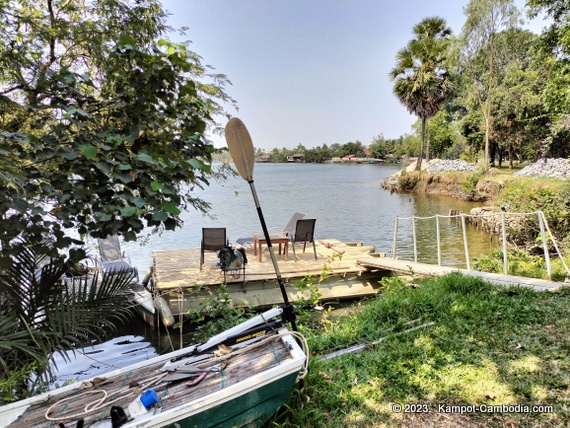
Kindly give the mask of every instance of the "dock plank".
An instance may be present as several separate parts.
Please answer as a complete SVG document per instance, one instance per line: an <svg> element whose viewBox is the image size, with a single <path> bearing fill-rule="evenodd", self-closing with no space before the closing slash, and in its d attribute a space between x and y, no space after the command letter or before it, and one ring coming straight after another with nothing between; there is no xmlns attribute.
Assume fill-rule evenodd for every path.
<svg viewBox="0 0 570 428"><path fill-rule="evenodd" d="M484 272L453 267L428 264L383 257L367 257L358 260L358 264L364 267L380 269L395 272L402 274L436 275L440 276L454 272L458 272L464 275L481 278L495 284L505 286L519 286L528 287L538 291L553 291L567 285L566 283L533 278Z"/></svg>
<svg viewBox="0 0 570 428"><path fill-rule="evenodd" d="M302 246L296 247L296 258L289 244L288 260L284 260L286 255L278 253L278 246L273 246L281 276L284 280L289 301L309 298L309 291L299 291L293 284L298 280L311 274L318 283L322 301L367 297L377 293L379 279L369 278L378 271L358 265L357 261L375 248L359 243L345 243L335 239L321 239L316 242L317 260L310 245L303 254ZM153 291L165 297L175 315L183 313L190 309L198 309L203 302L214 295L215 291L224 281L224 272L215 264L219 261L215 252L205 252L205 264L200 271L200 250L195 248L172 250L158 250L153 252ZM245 284L243 275L226 273L227 291L233 303L260 307L265 307L281 304L283 299L268 250L264 247L261 263L253 253L253 247L246 249L247 262L245 272ZM318 281L326 265L329 276L322 282ZM197 296L197 289L203 295Z"/></svg>
<svg viewBox="0 0 570 428"><path fill-rule="evenodd" d="M154 287L158 290L175 289L181 287L192 287L198 285L219 285L224 279L223 271L215 264L218 260L214 252L205 252L205 262L201 271L199 266L200 254L200 249L165 250L153 251L153 271ZM317 261L310 248L304 253L300 250L296 250L297 258L294 258L291 249L287 261L284 260L284 254L279 255L277 249L273 248L278 261L279 270L283 278L288 278L309 275L320 275L325 265L329 266L331 274L359 273L368 270L357 264L357 260L363 256L362 247L345 243L333 239L319 240L316 246L317 252ZM249 278L257 281L265 279L269 280L275 278L275 273L267 248L263 252L263 258L261 262L254 256L252 249L245 249L248 262L246 266L246 283ZM226 275L229 283L243 282L243 278L235 278L230 275ZM332 256L336 257L331 261ZM342 255L337 254L342 251Z"/></svg>

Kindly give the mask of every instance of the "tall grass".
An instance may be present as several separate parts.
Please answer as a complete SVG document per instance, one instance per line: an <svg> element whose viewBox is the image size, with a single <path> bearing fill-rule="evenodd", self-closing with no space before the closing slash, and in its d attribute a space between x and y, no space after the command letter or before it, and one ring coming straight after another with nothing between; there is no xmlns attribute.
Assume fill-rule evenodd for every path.
<svg viewBox="0 0 570 428"><path fill-rule="evenodd" d="M492 285L479 279L453 274L440 278L427 278L411 286L396 278L384 280L384 293L367 301L353 315L323 323L320 329L306 332L312 353L318 355L311 360L309 374L268 426L358 427L423 426L505 427L570 427L570 317L568 311L570 291L566 289L556 292L538 292L518 287L504 288ZM555 413L441 413L437 411L439 405L552 405ZM318 356L358 343L369 343L381 337L388 337L385 341L361 353L350 354L328 360L320 360ZM423 403L429 414L396 413L391 410L394 403ZM398 335L394 334L406 328L406 323L414 320L422 323L433 321L436 326Z"/></svg>

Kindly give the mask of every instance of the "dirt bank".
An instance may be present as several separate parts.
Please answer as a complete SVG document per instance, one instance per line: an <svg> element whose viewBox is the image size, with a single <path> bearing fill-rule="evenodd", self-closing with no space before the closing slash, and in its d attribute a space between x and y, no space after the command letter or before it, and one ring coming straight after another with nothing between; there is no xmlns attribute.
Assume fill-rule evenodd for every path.
<svg viewBox="0 0 570 428"><path fill-rule="evenodd" d="M504 186L504 182L492 176L485 177L481 177L473 173L466 172L425 174L425 172L403 172L390 177L382 184L383 188L392 192L408 192L432 194L436 194L454 197L461 200L479 202L488 204L493 202L497 197L500 191Z"/></svg>

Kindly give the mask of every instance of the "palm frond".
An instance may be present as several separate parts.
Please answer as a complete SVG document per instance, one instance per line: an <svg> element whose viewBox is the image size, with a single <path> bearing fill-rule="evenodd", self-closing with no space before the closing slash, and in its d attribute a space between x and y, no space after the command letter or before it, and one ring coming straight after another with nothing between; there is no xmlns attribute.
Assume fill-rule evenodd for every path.
<svg viewBox="0 0 570 428"><path fill-rule="evenodd" d="M42 346L42 340L41 333L35 332L30 328L26 328L22 330L16 329L19 324L15 317L9 316L4 318L0 319L0 365L6 374L13 369L15 363L22 365L31 361L43 361L47 364L47 352Z"/></svg>
<svg viewBox="0 0 570 428"><path fill-rule="evenodd" d="M54 337L54 351L58 352L65 356L63 351L75 348L78 343L87 343L90 337L104 337L108 332L116 329L116 324L127 320L131 312L128 298L132 277L130 273L121 271L110 275L105 275L101 278L98 272L87 276L66 278L67 286L62 294L62 298L45 314L50 324L57 325L58 335Z"/></svg>
<svg viewBox="0 0 570 428"><path fill-rule="evenodd" d="M48 258L37 251L37 247L21 241L10 268L0 271L0 293L7 308L2 311L5 316L0 319L0 365L5 371L16 370L25 364L33 362L44 371L44 375L50 377L49 356L57 352L69 361L69 354L63 351L72 350L90 344L93 339L102 339L111 331L115 329L117 323L127 320L130 313L130 306L128 297L132 275L127 272L119 272L101 277L98 272L87 272L81 276L69 276L66 272L72 272L75 262L71 259L64 260Z"/></svg>

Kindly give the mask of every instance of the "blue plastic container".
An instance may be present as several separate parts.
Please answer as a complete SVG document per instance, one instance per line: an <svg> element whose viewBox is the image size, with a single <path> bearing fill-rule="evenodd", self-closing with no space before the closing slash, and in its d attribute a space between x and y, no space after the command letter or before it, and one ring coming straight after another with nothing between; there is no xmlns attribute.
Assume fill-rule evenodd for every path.
<svg viewBox="0 0 570 428"><path fill-rule="evenodd" d="M148 410L154 405L160 402L157 394L154 389L147 389L142 395L141 393L140 399L145 408Z"/></svg>

